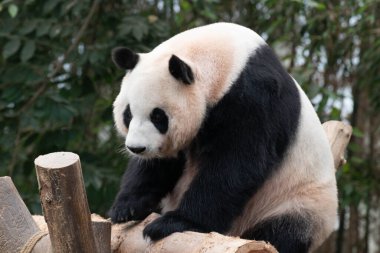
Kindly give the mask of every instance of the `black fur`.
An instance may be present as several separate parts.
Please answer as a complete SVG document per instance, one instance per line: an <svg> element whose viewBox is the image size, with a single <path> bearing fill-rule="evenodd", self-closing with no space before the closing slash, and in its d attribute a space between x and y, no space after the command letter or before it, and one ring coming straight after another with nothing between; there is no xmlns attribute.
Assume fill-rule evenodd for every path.
<svg viewBox="0 0 380 253"><path fill-rule="evenodd" d="M152 223L147 226L143 231L143 237L149 237L153 240L158 240L171 234L175 232L192 231L201 232L205 231L198 225L189 220L184 220L182 216L178 216L178 213L174 211L171 211L166 213L161 217L157 219Z"/></svg>
<svg viewBox="0 0 380 253"><path fill-rule="evenodd" d="M120 68L121 69L130 70L134 68L138 62L139 58L139 55L127 48L123 47L117 47L112 50L112 59L116 66Z"/></svg>
<svg viewBox="0 0 380 253"><path fill-rule="evenodd" d="M189 84L193 83L194 79L193 73L189 65L187 64L178 57L176 55L172 55L172 56L169 61L169 71L172 75L172 76L181 81L185 84L189 85Z"/></svg>
<svg viewBox="0 0 380 253"><path fill-rule="evenodd" d="M108 214L112 221L116 223L131 220L139 220L143 219L153 211L157 212L160 211L158 205L160 201L166 194L172 190L183 171L185 162L185 156L181 152L177 158L167 159L158 159L144 160L137 158L131 158L129 161L128 168L124 174L119 192Z"/></svg>
<svg viewBox="0 0 380 253"><path fill-rule="evenodd" d="M129 128L129 125L131 121L133 116L132 115L129 104L128 104L124 112L123 113L123 122L126 128Z"/></svg>
<svg viewBox="0 0 380 253"><path fill-rule="evenodd" d="M258 224L253 228L245 232L241 237L242 238L247 239L269 241L280 253L307 253L311 245L313 232L310 225L312 218L308 215L302 216L298 214L288 214L277 217L273 217Z"/></svg>
<svg viewBox="0 0 380 253"><path fill-rule="evenodd" d="M150 116L151 121L153 124L161 134L165 134L166 133L168 129L168 125L169 121L168 117L165 112L165 111L159 108L154 108L151 113Z"/></svg>
<svg viewBox="0 0 380 253"><path fill-rule="evenodd" d="M175 232L186 230L227 232L235 218L240 215L247 202L252 196L275 171L278 167L297 130L300 112L300 100L299 93L292 79L284 69L271 49L267 46L262 46L250 58L238 79L232 86L230 90L215 107L211 108L198 135L191 145L189 152L189 159L197 162L199 171L189 187L176 210L149 224L144 231L144 235L156 240ZM170 218L175 216L175 222Z"/></svg>

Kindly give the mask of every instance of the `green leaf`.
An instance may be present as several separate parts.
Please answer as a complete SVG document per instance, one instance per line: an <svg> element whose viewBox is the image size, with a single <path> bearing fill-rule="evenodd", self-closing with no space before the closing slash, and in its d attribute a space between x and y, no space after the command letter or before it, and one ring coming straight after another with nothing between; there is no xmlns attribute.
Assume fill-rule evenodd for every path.
<svg viewBox="0 0 380 253"><path fill-rule="evenodd" d="M56 26L51 27L49 35L52 38L54 38L59 35L62 29L62 27L58 25L54 25Z"/></svg>
<svg viewBox="0 0 380 253"><path fill-rule="evenodd" d="M307 90L307 94L310 99L314 98L315 97L320 94L321 88L320 86L316 85L311 85L307 88L310 88Z"/></svg>
<svg viewBox="0 0 380 253"><path fill-rule="evenodd" d="M16 97L20 95L21 93L20 89L18 89L18 88L14 86L4 90L3 91L0 97L1 99L2 100L8 102L6 103L13 101Z"/></svg>
<svg viewBox="0 0 380 253"><path fill-rule="evenodd" d="M354 190L353 186L350 184L346 184L345 186L344 184L343 190L344 188L344 192L348 195L350 195Z"/></svg>
<svg viewBox="0 0 380 253"><path fill-rule="evenodd" d="M51 24L50 22L44 21L37 27L36 34L39 37L47 34L49 31Z"/></svg>
<svg viewBox="0 0 380 253"><path fill-rule="evenodd" d="M343 165L342 168L343 173L347 173L346 174L350 172L350 163L347 163Z"/></svg>
<svg viewBox="0 0 380 253"><path fill-rule="evenodd" d="M60 1L58 0L52 0L45 2L45 4L43 8L43 12L46 13L48 13L52 11Z"/></svg>
<svg viewBox="0 0 380 253"><path fill-rule="evenodd" d="M307 1L307 3L310 7L315 8L318 10L325 10L326 8L325 4L314 1Z"/></svg>
<svg viewBox="0 0 380 253"><path fill-rule="evenodd" d="M331 120L332 119L337 120L341 120L341 110L339 108L333 107L330 113Z"/></svg>
<svg viewBox="0 0 380 253"><path fill-rule="evenodd" d="M348 145L348 149L351 151L356 152L360 152L363 148L362 146L357 143L353 142L350 142Z"/></svg>
<svg viewBox="0 0 380 253"><path fill-rule="evenodd" d="M13 39L9 41L4 45L3 52L2 52L4 59L8 58L17 52L20 47L21 43L22 42L18 39Z"/></svg>
<svg viewBox="0 0 380 253"><path fill-rule="evenodd" d="M14 4L10 4L8 7L8 11L11 17L13 18L17 16L18 10L18 6Z"/></svg>
<svg viewBox="0 0 380 253"><path fill-rule="evenodd" d="M352 132L353 136L361 138L364 137L364 133L358 128L354 127Z"/></svg>
<svg viewBox="0 0 380 253"><path fill-rule="evenodd" d="M29 5L34 3L36 1L34 0L28 0L24 1L25 3L25 5Z"/></svg>
<svg viewBox="0 0 380 253"><path fill-rule="evenodd" d="M132 30L132 35L133 33L134 39L135 37L137 41L141 41L144 35L143 32L143 30L138 28L139 27L135 28Z"/></svg>
<svg viewBox="0 0 380 253"><path fill-rule="evenodd" d="M364 159L356 156L352 156L350 159L352 163L359 165L363 163L364 161Z"/></svg>
<svg viewBox="0 0 380 253"><path fill-rule="evenodd" d="M25 43L23 48L21 52L21 61L24 62L28 61L29 59L33 57L36 48L35 43L35 42L31 40L30 40Z"/></svg>
<svg viewBox="0 0 380 253"><path fill-rule="evenodd" d="M179 1L179 5L180 3L181 10L185 11L189 11L191 8L190 2L189 4L187 1Z"/></svg>
<svg viewBox="0 0 380 253"><path fill-rule="evenodd" d="M35 29L37 25L37 24L36 20L29 20L27 21L26 21L19 31L19 33L25 35L30 33L35 30Z"/></svg>
<svg viewBox="0 0 380 253"><path fill-rule="evenodd" d="M23 64L16 64L18 65L13 65L5 69L5 70L1 75L1 81L6 83L24 83L25 85L30 84L36 83L42 80L44 77L42 73L42 69L38 68L34 65L34 66Z"/></svg>
<svg viewBox="0 0 380 253"><path fill-rule="evenodd" d="M99 190L102 186L102 182L100 177L98 175L94 175L91 181L91 182L95 189Z"/></svg>

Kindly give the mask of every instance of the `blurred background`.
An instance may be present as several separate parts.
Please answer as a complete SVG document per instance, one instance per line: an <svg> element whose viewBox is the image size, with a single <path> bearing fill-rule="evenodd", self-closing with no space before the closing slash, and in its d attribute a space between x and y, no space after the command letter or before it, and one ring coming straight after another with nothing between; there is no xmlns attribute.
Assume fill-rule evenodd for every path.
<svg viewBox="0 0 380 253"><path fill-rule="evenodd" d="M347 151L348 162L337 173L340 200L339 221L336 225L336 231L319 252L380 252L380 80L380 0L326 0L322 1L302 0L247 0L235 1L213 0L209 1L197 0L103 1L91 0L1 0L0 7L0 176L10 175L32 213L41 213L36 176L33 161L39 155L56 151L72 151L80 155L91 211L103 215L110 206L116 193L121 176L127 164L127 158L123 151L123 140L117 136L112 119L112 102L118 92L123 72L115 68L110 59L110 50L116 46L126 46L140 52L146 52L173 35L186 29L214 22L223 21L239 23L256 31L274 48L286 68L302 86L312 101L322 121L339 120L352 124L354 135Z"/></svg>

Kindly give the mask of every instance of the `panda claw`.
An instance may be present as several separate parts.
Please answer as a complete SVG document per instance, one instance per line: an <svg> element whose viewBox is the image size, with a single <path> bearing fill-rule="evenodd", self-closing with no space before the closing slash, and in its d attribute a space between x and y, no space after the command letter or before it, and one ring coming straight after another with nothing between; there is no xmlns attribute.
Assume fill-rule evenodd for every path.
<svg viewBox="0 0 380 253"><path fill-rule="evenodd" d="M123 206L114 206L108 213L108 215L113 223L121 223L125 222L129 220L130 216L129 212L127 208Z"/></svg>
<svg viewBox="0 0 380 253"><path fill-rule="evenodd" d="M152 203L156 203L153 201L151 196L144 196L142 197L131 197L121 200L116 201L108 213L108 215L113 223L120 223L133 220L142 220L146 218L150 213L159 211L159 209L155 207Z"/></svg>
<svg viewBox="0 0 380 253"><path fill-rule="evenodd" d="M173 212L169 212L147 225L143 231L144 238L149 238L153 241L159 240L173 233L177 232L190 231L205 232L204 230L196 226L190 222L184 219L180 216L174 211Z"/></svg>

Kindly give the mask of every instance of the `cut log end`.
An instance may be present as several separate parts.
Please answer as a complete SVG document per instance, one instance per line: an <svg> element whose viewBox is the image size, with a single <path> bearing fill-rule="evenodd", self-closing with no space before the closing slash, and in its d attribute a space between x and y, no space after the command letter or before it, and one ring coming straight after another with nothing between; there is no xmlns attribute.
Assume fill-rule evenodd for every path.
<svg viewBox="0 0 380 253"><path fill-rule="evenodd" d="M331 149L334 159L334 165L337 170L347 162L344 158L344 154L352 133L352 127L349 125L339 121L328 121L322 124L325 131L330 144Z"/></svg>
<svg viewBox="0 0 380 253"><path fill-rule="evenodd" d="M57 169L66 167L71 166L77 162L79 161L79 157L77 154L70 152L53 152L55 153L50 153L45 155L41 155L35 159L34 163L37 166L48 169Z"/></svg>

